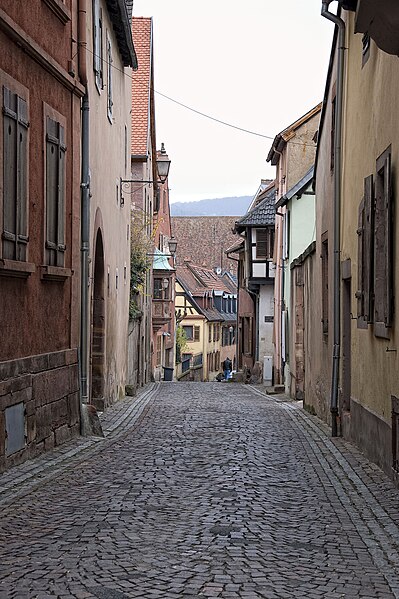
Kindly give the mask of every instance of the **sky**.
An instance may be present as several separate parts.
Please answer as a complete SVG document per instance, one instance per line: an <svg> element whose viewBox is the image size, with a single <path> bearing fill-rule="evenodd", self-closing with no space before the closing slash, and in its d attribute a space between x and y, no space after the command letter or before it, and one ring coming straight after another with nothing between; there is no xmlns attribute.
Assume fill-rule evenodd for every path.
<svg viewBox="0 0 399 599"><path fill-rule="evenodd" d="M321 0L200 0L134 0L133 11L135 16L153 17L156 125L157 147L163 142L171 162L169 181L171 202L186 201L255 194L262 179L275 177L275 168L265 161L274 136L321 101L323 97L334 25L321 16ZM167 99L163 94L198 111L241 128L273 138L268 139L231 128L201 116Z"/></svg>

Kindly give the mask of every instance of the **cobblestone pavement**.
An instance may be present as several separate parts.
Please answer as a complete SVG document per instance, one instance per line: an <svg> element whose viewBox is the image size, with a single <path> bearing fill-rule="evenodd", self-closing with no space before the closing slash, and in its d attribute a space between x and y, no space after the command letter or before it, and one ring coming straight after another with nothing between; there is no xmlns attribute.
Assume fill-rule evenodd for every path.
<svg viewBox="0 0 399 599"><path fill-rule="evenodd" d="M16 468L1 477L0 560L0 599L170 599L187 597L258 598L399 598L399 492L382 472L342 439L331 440L324 425L304 412L297 403L266 396L256 387L216 383L166 383L152 387L137 399L121 402L103 417L107 435L102 440L81 439L43 457Z"/></svg>

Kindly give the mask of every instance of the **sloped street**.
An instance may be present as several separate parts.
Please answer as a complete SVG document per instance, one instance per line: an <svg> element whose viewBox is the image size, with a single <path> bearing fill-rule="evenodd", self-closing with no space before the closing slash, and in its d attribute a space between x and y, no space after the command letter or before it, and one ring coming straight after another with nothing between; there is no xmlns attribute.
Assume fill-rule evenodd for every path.
<svg viewBox="0 0 399 599"><path fill-rule="evenodd" d="M363 458L359 452L339 438L332 442L324 425L281 396L267 397L255 387L220 383L162 383L136 399L121 402L107 414L105 439L76 441L0 476L1 599L100 599L212 597L252 599L344 597L383 598L399 597L399 492L377 467Z"/></svg>

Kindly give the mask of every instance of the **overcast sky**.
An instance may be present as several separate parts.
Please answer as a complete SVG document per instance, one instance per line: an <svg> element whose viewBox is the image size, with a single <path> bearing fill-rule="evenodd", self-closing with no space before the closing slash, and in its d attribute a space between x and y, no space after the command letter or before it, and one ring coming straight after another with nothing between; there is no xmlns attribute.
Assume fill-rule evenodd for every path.
<svg viewBox="0 0 399 599"><path fill-rule="evenodd" d="M275 169L265 162L272 140L242 132L207 119L176 104L160 95L164 94L203 113L245 129L272 137L322 100L334 25L320 16L321 0L201 0L134 0L134 16L153 16L155 84L156 122L158 148L163 141L172 162L169 179L171 202L254 194L262 178L274 177Z"/></svg>

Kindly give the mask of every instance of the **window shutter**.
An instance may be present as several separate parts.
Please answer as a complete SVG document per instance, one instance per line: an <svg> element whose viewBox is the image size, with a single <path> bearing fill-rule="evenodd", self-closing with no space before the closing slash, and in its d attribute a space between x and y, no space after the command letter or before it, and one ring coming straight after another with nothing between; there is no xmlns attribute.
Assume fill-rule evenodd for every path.
<svg viewBox="0 0 399 599"><path fill-rule="evenodd" d="M66 152L64 128L56 121L47 117L46 124L47 128L46 141L46 259L48 265L57 266L64 266L65 238L65 152Z"/></svg>
<svg viewBox="0 0 399 599"><path fill-rule="evenodd" d="M392 271L392 211L391 188L391 149L390 147L377 159L376 168L375 202L374 237L374 265L375 269L374 306L374 333L378 336L389 337L386 327L391 326L393 315L393 293L392 286L393 282Z"/></svg>
<svg viewBox="0 0 399 599"><path fill-rule="evenodd" d="M373 234L374 228L374 186L373 175L371 175L364 180L364 209L363 232L363 302L364 310L363 315L365 321L369 323L373 322L373 296L374 292L373 277L373 266L374 238Z"/></svg>
<svg viewBox="0 0 399 599"><path fill-rule="evenodd" d="M385 300L384 321L386 326L391 326L393 321L393 215L392 196L391 173L391 155L389 152L385 159L384 170L384 194L385 216L386 242L386 291Z"/></svg>
<svg viewBox="0 0 399 599"><path fill-rule="evenodd" d="M356 298L357 298L357 317L360 321L364 319L364 280L364 226L365 204L364 198L359 205L358 218L358 227L357 231L358 239L358 278Z"/></svg>
<svg viewBox="0 0 399 599"><path fill-rule="evenodd" d="M3 171L3 184L4 188L3 193L3 258L15 259L16 247L17 224L16 217L17 180L16 176L17 168L17 155L16 151L17 143L17 128L16 95L9 90L3 87L3 145L4 164Z"/></svg>
<svg viewBox="0 0 399 599"><path fill-rule="evenodd" d="M259 259L266 259L267 255L267 230L265 229L257 229L256 232L256 258Z"/></svg>
<svg viewBox="0 0 399 599"><path fill-rule="evenodd" d="M26 260L26 253L28 238L27 229L28 231L27 216L27 192L28 188L27 173L28 147L28 111L27 102L23 99L17 96L18 125L17 154L17 242L17 260Z"/></svg>
<svg viewBox="0 0 399 599"><path fill-rule="evenodd" d="M100 46L99 41L100 37L99 24L99 14L100 16L99 7L99 0L93 0L93 50L94 54L93 59L93 68L97 78L100 73Z"/></svg>
<svg viewBox="0 0 399 599"><path fill-rule="evenodd" d="M64 266L65 238L65 160L65 154L66 150L65 139L65 132L63 127L58 122L58 134L59 138L58 155L58 165L57 172L58 170L57 193L57 266Z"/></svg>
<svg viewBox="0 0 399 599"><path fill-rule="evenodd" d="M27 231L27 156L28 126L29 128L27 102L7 88L3 88L3 195L4 199L3 206L3 257L15 260L26 260L26 249L28 240Z"/></svg>
<svg viewBox="0 0 399 599"><path fill-rule="evenodd" d="M198 326L194 326L194 341L199 342L200 340L200 327Z"/></svg>

